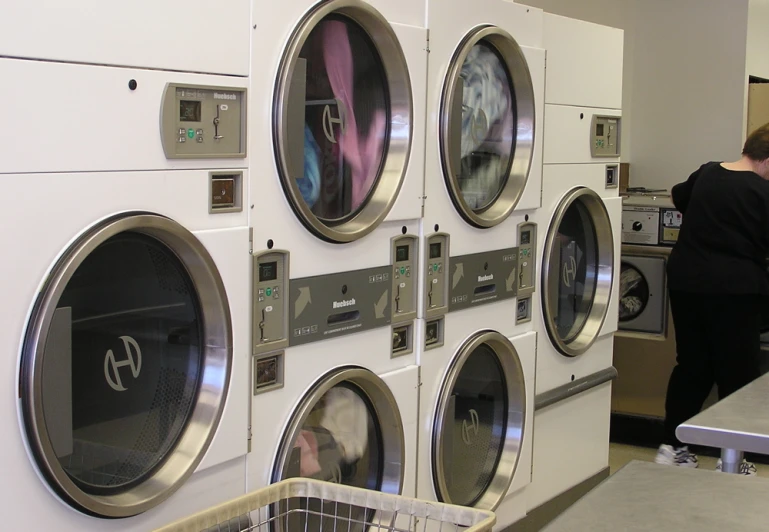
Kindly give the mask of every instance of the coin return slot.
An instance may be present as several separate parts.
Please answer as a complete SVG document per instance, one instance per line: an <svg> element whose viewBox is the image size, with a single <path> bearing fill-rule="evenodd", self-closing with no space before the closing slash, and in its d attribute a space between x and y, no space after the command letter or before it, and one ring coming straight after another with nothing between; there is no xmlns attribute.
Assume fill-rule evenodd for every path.
<svg viewBox="0 0 769 532"><path fill-rule="evenodd" d="M283 387L283 352L256 357L254 361L254 395Z"/></svg>
<svg viewBox="0 0 769 532"><path fill-rule="evenodd" d="M475 296L481 295L485 295L492 294L496 292L496 284L490 284L486 285L483 285L475 288L474 293Z"/></svg>
<svg viewBox="0 0 769 532"><path fill-rule="evenodd" d="M331 326L355 322L360 319L360 311L347 311L349 312L344 312L330 315L327 320L327 324Z"/></svg>
<svg viewBox="0 0 769 532"><path fill-rule="evenodd" d="M393 328L392 339L392 354L396 356L406 354L412 352L412 324L405 325Z"/></svg>
<svg viewBox="0 0 769 532"><path fill-rule="evenodd" d="M426 323L425 336L425 348L428 349L443 345L443 324L444 326L443 318L439 318Z"/></svg>

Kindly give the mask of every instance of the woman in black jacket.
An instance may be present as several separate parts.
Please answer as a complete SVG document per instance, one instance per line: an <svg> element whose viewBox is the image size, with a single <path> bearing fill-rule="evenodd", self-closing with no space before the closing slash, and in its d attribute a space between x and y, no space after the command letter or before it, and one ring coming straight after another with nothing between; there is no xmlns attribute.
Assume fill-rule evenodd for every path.
<svg viewBox="0 0 769 532"><path fill-rule="evenodd" d="M769 279L766 272L766 258L769 254L769 123L750 135L745 143L740 160L728 163L711 162L703 165L684 182L674 186L671 192L674 205L684 216L678 241L671 253L667 268L671 307L677 346L677 364L670 377L667 393L664 441L657 452L656 463L697 468L697 458L675 436L676 427L698 413L715 382L720 400L759 377L758 361L760 346L761 317L769 292ZM746 461L741 468L742 474L755 474L755 467Z"/></svg>

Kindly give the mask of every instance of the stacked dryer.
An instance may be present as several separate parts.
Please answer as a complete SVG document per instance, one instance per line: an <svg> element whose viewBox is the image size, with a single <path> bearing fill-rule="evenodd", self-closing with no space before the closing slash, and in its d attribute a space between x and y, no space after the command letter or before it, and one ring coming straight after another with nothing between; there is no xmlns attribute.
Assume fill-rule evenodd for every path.
<svg viewBox="0 0 769 532"><path fill-rule="evenodd" d="M536 341L532 316L534 299L537 228L532 219L540 205L542 120L544 83L544 51L541 43L542 11L497 0L480 0L469 11L463 4L428 1L428 25L430 29L424 217L421 232L420 348L418 357L421 369L418 483L418 498L496 510L500 529L525 516L523 490L530 482L531 429Z"/></svg>
<svg viewBox="0 0 769 532"><path fill-rule="evenodd" d="M622 201L618 194L622 90L623 31L548 14L544 18L544 40L547 51L547 70L543 180L539 246L542 251L541 282L541 309L537 321L540 333L537 354L533 473L528 505L531 511L587 480L608 473L608 460L611 384L616 372L612 366L613 335L617 327L617 276L619 271Z"/></svg>
<svg viewBox="0 0 769 532"><path fill-rule="evenodd" d="M259 105L250 106L250 155L261 167L252 174L250 219L253 235L253 379L251 452L248 461L248 490L253 490L288 477L304 476L407 495L414 495L418 377L413 343L417 298L418 258L417 233L422 212L424 144L424 109L427 57L427 32L424 26L424 5L406 0L394 1L329 0L263 4L253 11L250 95Z"/></svg>
<svg viewBox="0 0 769 532"><path fill-rule="evenodd" d="M225 0L217 11L201 0L180 6L140 0L126 5L80 0L57 4L34 0L12 6L13 15L0 21L0 95L5 103L1 179L16 197L2 208L0 245L5 249L0 374L4 383L0 411L5 428L0 463L7 485L2 497L3 528L78 531L147 530L244 493L247 440L249 338L248 293L249 250L247 216L240 200L247 168L245 127L248 62L248 1ZM191 36L205 40L208 53L201 54Z"/></svg>

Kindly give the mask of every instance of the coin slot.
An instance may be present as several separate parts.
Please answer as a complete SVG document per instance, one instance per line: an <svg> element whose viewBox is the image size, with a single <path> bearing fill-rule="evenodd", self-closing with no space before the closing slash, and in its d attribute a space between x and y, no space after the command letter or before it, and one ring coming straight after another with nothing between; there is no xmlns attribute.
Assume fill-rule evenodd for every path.
<svg viewBox="0 0 769 532"><path fill-rule="evenodd" d="M332 326L355 322L360 320L360 311L348 311L330 315L327 320L327 325Z"/></svg>
<svg viewBox="0 0 769 532"><path fill-rule="evenodd" d="M279 352L266 355L261 355L254 358L254 364L253 391L254 395L281 388L283 387L284 379L284 352Z"/></svg>
<svg viewBox="0 0 769 532"><path fill-rule="evenodd" d="M425 331L425 349L431 349L443 345L443 329L444 323L443 318L427 321Z"/></svg>
<svg viewBox="0 0 769 532"><path fill-rule="evenodd" d="M392 356L401 356L412 352L412 324L400 326L393 328L392 339Z"/></svg>
<svg viewBox="0 0 769 532"><path fill-rule="evenodd" d="M209 196L209 214L220 213L242 212L242 172L233 172L229 173L217 172L210 173Z"/></svg>

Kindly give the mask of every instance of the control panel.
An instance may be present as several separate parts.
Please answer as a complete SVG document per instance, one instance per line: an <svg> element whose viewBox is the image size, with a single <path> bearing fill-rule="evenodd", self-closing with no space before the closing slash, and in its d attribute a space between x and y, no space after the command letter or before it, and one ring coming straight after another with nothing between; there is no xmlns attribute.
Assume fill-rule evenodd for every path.
<svg viewBox="0 0 769 532"><path fill-rule="evenodd" d="M417 237L412 235L404 235L391 240L392 281L392 319L393 323L416 319L417 292L416 287L418 282L417 253Z"/></svg>
<svg viewBox="0 0 769 532"><path fill-rule="evenodd" d="M460 256L451 258L451 269L449 273L450 291L449 312L516 297L519 279L518 274L518 247Z"/></svg>
<svg viewBox="0 0 769 532"><path fill-rule="evenodd" d="M660 213L658 207L630 206L623 207L622 222L622 242L628 244L658 245L659 241Z"/></svg>
<svg viewBox="0 0 769 532"><path fill-rule="evenodd" d="M180 84L167 84L161 107L161 137L165 154L168 159L190 158L244 158L246 154L246 88L198 86Z"/></svg>
<svg viewBox="0 0 769 532"><path fill-rule="evenodd" d="M301 345L391 325L392 321L392 265L290 280L289 309L289 346Z"/></svg>
<svg viewBox="0 0 769 532"><path fill-rule="evenodd" d="M677 242L682 222L683 217L681 212L675 209L661 208L660 213L661 223L659 239L661 244L673 245Z"/></svg>
<svg viewBox="0 0 769 532"><path fill-rule="evenodd" d="M593 115L591 129L591 153L592 157L620 157L620 128L621 118L605 116Z"/></svg>
<svg viewBox="0 0 769 532"><path fill-rule="evenodd" d="M521 323L531 321L531 297L535 291L536 281L536 260L537 224L530 222L525 222L518 225L518 275L517 296L518 300L516 316L516 323Z"/></svg>
<svg viewBox="0 0 769 532"><path fill-rule="evenodd" d="M288 346L288 307L286 303L289 269L289 255L287 251L279 251L272 250L253 256L253 314L252 318L253 354L261 353Z"/></svg>
<svg viewBox="0 0 769 532"><path fill-rule="evenodd" d="M449 267L449 235L444 233L436 233L427 237L425 253L426 272L424 290L425 317L431 317L442 314L448 311L448 279L447 274Z"/></svg>

